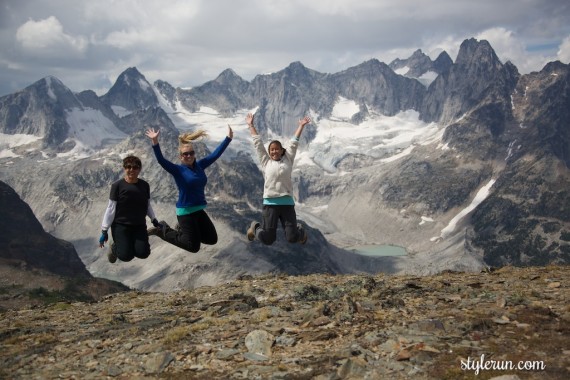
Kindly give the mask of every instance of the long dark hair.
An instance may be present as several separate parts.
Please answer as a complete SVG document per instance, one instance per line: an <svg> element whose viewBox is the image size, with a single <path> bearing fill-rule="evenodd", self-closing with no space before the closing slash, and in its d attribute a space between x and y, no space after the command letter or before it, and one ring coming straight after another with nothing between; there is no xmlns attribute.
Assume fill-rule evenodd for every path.
<svg viewBox="0 0 570 380"><path fill-rule="evenodd" d="M283 148L282 143L278 140L273 140L269 143L268 148L268 154L272 144L278 144L279 148L281 148L282 152L282 155L285 155L287 149Z"/></svg>

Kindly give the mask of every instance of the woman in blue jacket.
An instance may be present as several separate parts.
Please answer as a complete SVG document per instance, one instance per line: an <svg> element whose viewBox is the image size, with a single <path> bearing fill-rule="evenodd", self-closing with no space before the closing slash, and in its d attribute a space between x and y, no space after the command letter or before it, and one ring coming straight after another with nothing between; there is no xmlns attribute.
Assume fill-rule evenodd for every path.
<svg viewBox="0 0 570 380"><path fill-rule="evenodd" d="M178 221L178 226L175 230L168 227L164 230L153 228L149 230L149 234L155 235L172 244L191 252L199 252L201 244L215 245L218 240L216 229L205 210L207 204L204 191L207 181L205 170L221 156L233 138L233 130L228 125L228 135L216 149L208 156L199 160L196 159L192 142L197 139L206 136L206 132L202 130L191 133L185 133L179 136L179 155L181 164L176 164L166 160L162 154L158 140L160 130L148 129L145 134L151 139L153 150L159 164L174 177L179 193L178 200L176 204L176 213Z"/></svg>

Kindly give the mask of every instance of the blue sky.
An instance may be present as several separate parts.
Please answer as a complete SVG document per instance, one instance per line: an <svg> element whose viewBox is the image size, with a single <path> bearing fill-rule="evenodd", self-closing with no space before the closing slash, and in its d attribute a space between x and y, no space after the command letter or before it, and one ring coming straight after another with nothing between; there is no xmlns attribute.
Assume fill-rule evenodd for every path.
<svg viewBox="0 0 570 380"><path fill-rule="evenodd" d="M502 61L512 60L522 74L540 70L545 63L553 60L570 61L570 2L554 0L478 0L403 0L399 2L379 0L149 0L1 0L0 9L0 96L15 92L48 75L56 76L73 91L93 90L101 95L107 91L122 71L134 65L151 82L161 78L176 87L196 86L214 78L226 68L231 68L244 79L251 80L255 75L281 70L295 60L314 70L331 74L374 58L387 63L396 58L408 58L417 48L434 58L445 49L454 60L461 42L468 38L485 39L489 41Z"/></svg>

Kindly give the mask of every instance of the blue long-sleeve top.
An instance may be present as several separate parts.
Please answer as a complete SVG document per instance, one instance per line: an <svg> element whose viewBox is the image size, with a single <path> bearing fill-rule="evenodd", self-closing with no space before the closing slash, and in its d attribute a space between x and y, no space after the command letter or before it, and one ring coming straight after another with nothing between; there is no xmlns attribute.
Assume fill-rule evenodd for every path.
<svg viewBox="0 0 570 380"><path fill-rule="evenodd" d="M204 206L207 204L204 191L207 181L207 177L204 170L216 161L223 153L231 141L230 137L226 137L219 146L209 155L199 160L196 160L193 167L180 164L175 164L167 160L162 154L159 144L152 146L155 155L159 164L174 177L179 192L179 196L176 206L179 209L200 206Z"/></svg>

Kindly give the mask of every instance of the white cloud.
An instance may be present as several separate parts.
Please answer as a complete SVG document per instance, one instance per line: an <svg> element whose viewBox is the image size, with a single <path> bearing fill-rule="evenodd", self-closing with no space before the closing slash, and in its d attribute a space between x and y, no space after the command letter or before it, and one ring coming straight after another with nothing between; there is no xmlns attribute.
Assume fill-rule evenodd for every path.
<svg viewBox="0 0 570 380"><path fill-rule="evenodd" d="M0 2L1 25L0 32L0 96L22 88L47 75L54 75L74 91L108 89L122 70L135 65L150 81L161 79L180 87L196 86L214 78L226 68L231 68L246 80L251 80L255 75L280 70L293 61L300 61L309 68L324 73L338 72L373 58L388 63L397 58L408 58L415 50L420 49L434 59L443 49L455 60L460 44L468 38L488 39L502 61L512 60L522 74L541 69L546 61L556 56L556 50L560 45L562 58L567 49L561 39L570 34L568 7L563 1L541 1L451 0L410 0L396 4L386 0L288 0L169 0L108 0L86 1L65 0Z"/></svg>
<svg viewBox="0 0 570 380"><path fill-rule="evenodd" d="M52 16L38 21L30 20L26 22L17 29L16 35L16 39L24 50L32 55L50 57L60 57L63 55L70 55L79 56L83 55L87 48L88 43L86 38L82 36L75 37L65 33L62 25L56 17Z"/></svg>
<svg viewBox="0 0 570 380"><path fill-rule="evenodd" d="M557 53L557 58L562 62L568 64L570 63L570 35L564 39L561 44Z"/></svg>

